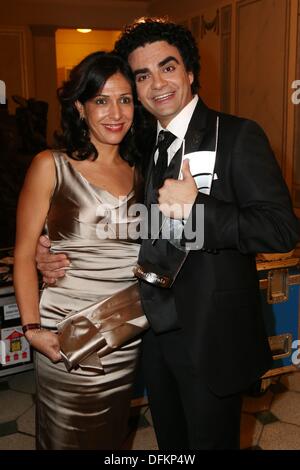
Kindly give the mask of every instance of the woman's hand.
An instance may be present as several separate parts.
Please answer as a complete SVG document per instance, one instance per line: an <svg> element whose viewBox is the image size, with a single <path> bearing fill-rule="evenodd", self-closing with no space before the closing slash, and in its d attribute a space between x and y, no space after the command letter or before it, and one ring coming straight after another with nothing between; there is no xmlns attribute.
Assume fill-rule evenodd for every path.
<svg viewBox="0 0 300 470"><path fill-rule="evenodd" d="M30 345L39 352L43 354L47 357L54 363L56 363L62 360L60 352L60 346L59 342L58 337L54 332L44 329L33 329L26 331L25 336Z"/></svg>

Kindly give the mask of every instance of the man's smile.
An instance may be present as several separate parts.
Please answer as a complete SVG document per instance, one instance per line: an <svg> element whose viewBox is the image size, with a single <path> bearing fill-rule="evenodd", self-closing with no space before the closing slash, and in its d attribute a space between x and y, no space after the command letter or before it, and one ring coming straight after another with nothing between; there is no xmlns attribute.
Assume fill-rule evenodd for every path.
<svg viewBox="0 0 300 470"><path fill-rule="evenodd" d="M168 92L170 93L165 93L161 95L156 96L152 99L156 102L160 102L165 101L174 96L175 94L175 92Z"/></svg>

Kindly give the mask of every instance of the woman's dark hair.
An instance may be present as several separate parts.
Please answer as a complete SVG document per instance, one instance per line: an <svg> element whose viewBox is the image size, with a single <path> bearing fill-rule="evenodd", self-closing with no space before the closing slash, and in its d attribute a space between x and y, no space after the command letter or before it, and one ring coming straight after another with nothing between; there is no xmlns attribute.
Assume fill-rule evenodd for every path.
<svg viewBox="0 0 300 470"><path fill-rule="evenodd" d="M199 51L195 39L188 29L181 25L170 22L164 18L152 18L144 17L126 26L120 37L116 42L114 52L121 56L127 61L129 54L139 47L158 41L164 41L177 48L185 65L186 70L193 73L194 80L191 86L191 90L193 94L198 93L199 87L200 60Z"/></svg>
<svg viewBox="0 0 300 470"><path fill-rule="evenodd" d="M84 160L88 158L96 159L98 155L97 149L90 140L87 126L85 120L80 118L80 114L75 105L76 100L83 104L88 100L96 96L103 87L108 79L116 73L121 73L131 85L135 106L137 101L133 76L131 70L126 61L114 53L101 51L90 54L86 57L77 65L71 70L69 80L65 82L62 87L58 89L58 96L61 106L61 120L62 134L58 138L60 146L64 147L66 152L69 157L77 160ZM133 133L129 131L120 144L120 153L121 157L132 165L135 164L138 157L138 153L135 145Z"/></svg>

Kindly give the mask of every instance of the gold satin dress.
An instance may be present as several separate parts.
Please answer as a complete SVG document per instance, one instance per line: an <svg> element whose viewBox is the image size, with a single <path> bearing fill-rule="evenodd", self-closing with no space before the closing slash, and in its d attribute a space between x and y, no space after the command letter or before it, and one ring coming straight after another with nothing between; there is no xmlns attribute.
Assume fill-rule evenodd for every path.
<svg viewBox="0 0 300 470"><path fill-rule="evenodd" d="M43 327L53 329L58 321L71 311L76 311L104 298L128 286L135 281L132 271L137 259L139 248L137 241L129 238L128 232L135 233L134 227L138 224L138 218L128 214L128 209L134 201L134 192L118 199L110 193L91 184L74 168L63 153L53 152L56 169L56 182L46 223L46 229L51 241L51 252L56 253L66 253L71 263L67 269L65 277L58 280L55 286L47 286L41 294L40 305L41 322ZM43 355L36 353L37 406L37 448L50 450L79 449L119 449L126 434L132 388L139 351L140 337L101 359L104 371L101 375L79 369L69 373L62 362L54 364Z"/></svg>

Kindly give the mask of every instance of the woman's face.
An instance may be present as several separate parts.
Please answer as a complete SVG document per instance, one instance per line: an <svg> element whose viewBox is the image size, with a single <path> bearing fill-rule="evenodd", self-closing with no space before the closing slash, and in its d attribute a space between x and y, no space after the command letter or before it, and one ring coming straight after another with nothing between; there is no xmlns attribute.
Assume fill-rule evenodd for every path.
<svg viewBox="0 0 300 470"><path fill-rule="evenodd" d="M133 120L134 106L131 85L121 73L117 73L108 78L101 91L94 97L86 101L84 105L76 101L77 110L78 109L82 118L84 117L89 130L91 142L95 145L99 143L103 144L116 145L120 143L130 128Z"/></svg>

